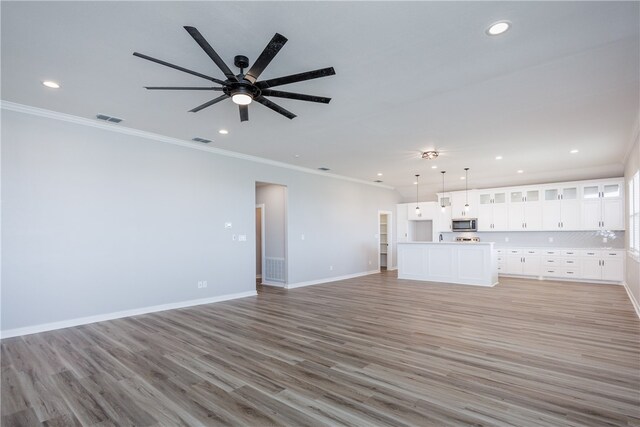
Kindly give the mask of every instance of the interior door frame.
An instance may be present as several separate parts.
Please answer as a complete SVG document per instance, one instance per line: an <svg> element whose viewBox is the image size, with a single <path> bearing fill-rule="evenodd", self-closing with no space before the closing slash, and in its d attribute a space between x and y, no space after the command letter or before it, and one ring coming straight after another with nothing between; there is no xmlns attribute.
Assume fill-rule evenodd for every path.
<svg viewBox="0 0 640 427"><path fill-rule="evenodd" d="M256 209L260 209L261 231L261 269L260 267L261 275L260 279L262 285L263 284L265 275L264 269L265 267L265 204L256 204L255 207Z"/></svg>
<svg viewBox="0 0 640 427"><path fill-rule="evenodd" d="M394 270L393 263L393 212L388 210L378 210L377 217L377 232L376 234L378 238L377 241L377 257L378 271L381 272L381 264L380 260L381 254L380 247L381 243L380 228L381 223L380 220L380 215L383 214L387 215L387 271Z"/></svg>

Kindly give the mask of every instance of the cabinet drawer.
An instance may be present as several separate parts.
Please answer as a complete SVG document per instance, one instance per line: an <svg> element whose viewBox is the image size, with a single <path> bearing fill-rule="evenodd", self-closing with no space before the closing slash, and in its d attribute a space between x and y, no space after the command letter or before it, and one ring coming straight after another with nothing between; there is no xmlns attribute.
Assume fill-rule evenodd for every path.
<svg viewBox="0 0 640 427"><path fill-rule="evenodd" d="M545 267L542 271L542 276L551 277L562 277L563 273L561 269Z"/></svg>
<svg viewBox="0 0 640 427"><path fill-rule="evenodd" d="M570 268L575 269L580 267L580 260L578 259L571 258L567 258L563 260L562 265L568 268Z"/></svg>
<svg viewBox="0 0 640 427"><path fill-rule="evenodd" d="M562 265L562 259L559 259L555 257L544 257L543 260L543 265L550 266Z"/></svg>
<svg viewBox="0 0 640 427"><path fill-rule="evenodd" d="M601 254L599 250L582 250L581 252L580 250L580 255L584 257L600 257L601 255Z"/></svg>
<svg viewBox="0 0 640 427"><path fill-rule="evenodd" d="M579 251L575 250L563 250L562 252L562 256L567 257L574 257L579 255Z"/></svg>
<svg viewBox="0 0 640 427"><path fill-rule="evenodd" d="M624 254L625 251L619 250L603 250L602 252L601 250L601 255L605 258L622 258Z"/></svg>
<svg viewBox="0 0 640 427"><path fill-rule="evenodd" d="M579 278L580 276L580 272L578 269L568 268L563 271L563 277L572 277Z"/></svg>
<svg viewBox="0 0 640 427"><path fill-rule="evenodd" d="M561 255L561 251L557 250L544 250L543 252L542 250L542 255L549 256L557 256Z"/></svg>
<svg viewBox="0 0 640 427"><path fill-rule="evenodd" d="M508 252L506 253L513 255L521 255L523 254L523 250L521 249L510 249L506 251Z"/></svg>
<svg viewBox="0 0 640 427"><path fill-rule="evenodd" d="M540 253L540 251L536 249L525 249L524 252L525 255L539 255Z"/></svg>

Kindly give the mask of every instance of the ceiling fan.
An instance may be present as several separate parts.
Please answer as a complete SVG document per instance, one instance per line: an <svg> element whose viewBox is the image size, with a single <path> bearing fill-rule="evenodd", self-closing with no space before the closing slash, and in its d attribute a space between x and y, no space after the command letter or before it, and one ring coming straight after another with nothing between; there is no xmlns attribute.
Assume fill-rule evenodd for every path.
<svg viewBox="0 0 640 427"><path fill-rule="evenodd" d="M248 121L248 106L251 102L255 101L292 120L296 115L269 100L265 97L277 97L328 104L331 98L274 90L269 88L336 74L333 67L325 68L266 80L256 81L287 41L285 37L277 33L273 37L248 71L244 74L244 69L248 67L249 61L246 56L238 55L234 57L234 65L240 69L240 73L235 75L195 27L185 26L185 29L226 76L226 80L222 80L191 70L136 52L133 55L174 69L194 75L221 85L220 87L144 87L149 90L207 90L223 92L220 96L194 108L190 112L197 112L221 101L231 98L233 102L239 105L240 118L241 122Z"/></svg>

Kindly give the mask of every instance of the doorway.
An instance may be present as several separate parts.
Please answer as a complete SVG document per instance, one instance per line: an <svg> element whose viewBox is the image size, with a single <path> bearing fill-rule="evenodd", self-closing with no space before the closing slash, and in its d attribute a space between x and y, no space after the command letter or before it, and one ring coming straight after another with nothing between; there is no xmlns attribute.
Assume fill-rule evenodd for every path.
<svg viewBox="0 0 640 427"><path fill-rule="evenodd" d="M287 187L282 185L263 182L256 182L256 216L255 220L256 226L256 279L260 276L258 284L271 286L286 287L287 279Z"/></svg>
<svg viewBox="0 0 640 427"><path fill-rule="evenodd" d="M392 215L391 211L378 211L378 234L379 238L378 253L378 263L380 271L388 270L393 268L393 255L391 243L392 243Z"/></svg>
<svg viewBox="0 0 640 427"><path fill-rule="evenodd" d="M265 204L256 205L255 212L255 216L256 220L255 224L256 230L256 285L261 284L263 275L264 265L264 214Z"/></svg>

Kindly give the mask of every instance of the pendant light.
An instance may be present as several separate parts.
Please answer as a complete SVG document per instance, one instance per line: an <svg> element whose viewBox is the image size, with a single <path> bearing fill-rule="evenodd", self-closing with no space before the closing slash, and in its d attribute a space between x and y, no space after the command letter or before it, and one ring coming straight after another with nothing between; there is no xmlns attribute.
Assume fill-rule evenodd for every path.
<svg viewBox="0 0 640 427"><path fill-rule="evenodd" d="M447 172L445 171L441 171L442 177L442 190L441 205L441 209L443 213L445 211L444 198L445 187L444 186L444 174Z"/></svg>
<svg viewBox="0 0 640 427"><path fill-rule="evenodd" d="M468 202L468 172L469 168L467 166L465 169L464 167L465 173L465 199L466 201L465 206L464 208L466 212L468 212L470 208Z"/></svg>
<svg viewBox="0 0 640 427"><path fill-rule="evenodd" d="M418 180L420 175L418 174L416 174L416 208L415 212L417 217L421 217L421 211L419 206L418 197Z"/></svg>

